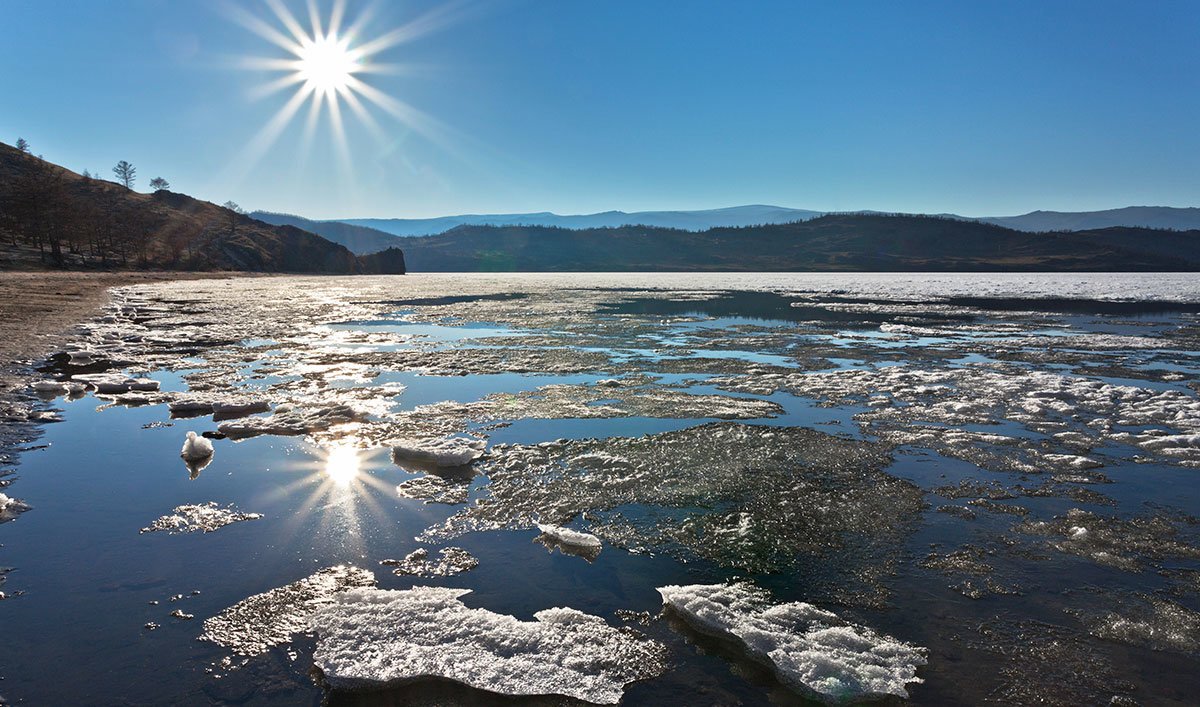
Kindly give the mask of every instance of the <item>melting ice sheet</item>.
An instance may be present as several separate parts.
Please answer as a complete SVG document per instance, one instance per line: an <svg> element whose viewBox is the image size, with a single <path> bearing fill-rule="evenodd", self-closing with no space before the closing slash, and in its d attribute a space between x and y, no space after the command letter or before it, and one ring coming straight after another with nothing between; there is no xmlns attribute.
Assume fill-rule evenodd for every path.
<svg viewBox="0 0 1200 707"><path fill-rule="evenodd" d="M311 623L319 638L314 660L331 687L345 689L376 687L428 678L441 678L505 695L562 695L605 705L620 702L626 684L659 675L665 668L665 648L628 628L612 628L602 619L567 607L538 611L533 622L482 609L468 608L459 599L471 590L447 588L417 587L407 590L354 589L342 595L315 614Z"/></svg>
<svg viewBox="0 0 1200 707"><path fill-rule="evenodd" d="M891 695L907 697L907 684L922 681L916 675L917 668L926 663L925 650L842 620L834 614L802 602L772 605L766 593L746 583L726 585L667 586L659 588L664 604L701 632L735 639L745 647L751 657L769 666L783 683L802 693L827 701L870 698Z"/></svg>

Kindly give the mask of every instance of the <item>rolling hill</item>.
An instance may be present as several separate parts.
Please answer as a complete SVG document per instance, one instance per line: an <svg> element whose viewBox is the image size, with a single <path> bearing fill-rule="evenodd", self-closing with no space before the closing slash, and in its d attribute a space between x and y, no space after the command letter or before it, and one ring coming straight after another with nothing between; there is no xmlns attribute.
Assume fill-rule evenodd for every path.
<svg viewBox="0 0 1200 707"><path fill-rule="evenodd" d="M398 236L435 235L463 225L526 226L543 226L576 229L600 228L638 225L699 231L711 228L782 223L805 220L821 215L821 212L765 205L750 205L706 210L686 211L647 211L627 213L622 211L611 211L582 215L560 215L549 212L510 214L461 215L422 219L339 219L344 223L376 229Z"/></svg>
<svg viewBox="0 0 1200 707"><path fill-rule="evenodd" d="M1173 233L1143 229L1109 229L1068 234L1033 234L984 223L937 217L838 214L793 223L737 228L715 228L700 232L635 226L582 230L523 226L460 226L444 234L405 240L405 252L411 271L815 271L1200 271L1200 231Z"/></svg>
<svg viewBox="0 0 1200 707"><path fill-rule="evenodd" d="M336 221L319 221L288 214L260 211L254 211L249 216L264 222L275 225L290 225L321 236L330 241L341 244L359 256L374 253L399 246L400 242L397 236L377 229Z"/></svg>
<svg viewBox="0 0 1200 707"><path fill-rule="evenodd" d="M614 227L637 225L700 231L712 228L775 224L807 220L824 215L889 215L878 211L827 212L762 205L752 205L697 211L650 211L634 212L612 211L583 215L560 215L548 212L517 214L463 215L423 219L343 219L335 221L305 221L306 225L288 220L296 217L263 218L273 223L292 223L353 247L348 241L338 240L337 232L318 230L322 224L342 223L367 227L397 236L436 235L462 225L543 226L577 229ZM961 220L979 221L1026 232L1048 232L1090 230L1114 227L1134 227L1181 230L1200 230L1200 208L1135 206L1125 208L1086 212L1036 211L1016 216L970 217L953 214L935 214Z"/></svg>
<svg viewBox="0 0 1200 707"><path fill-rule="evenodd" d="M232 270L347 274L404 272L403 254L397 249L359 258L344 246L294 226L268 224L234 210L163 189L150 194L135 192L119 184L84 176L0 143L0 241L39 250L46 265L65 267L146 267L187 270Z"/></svg>

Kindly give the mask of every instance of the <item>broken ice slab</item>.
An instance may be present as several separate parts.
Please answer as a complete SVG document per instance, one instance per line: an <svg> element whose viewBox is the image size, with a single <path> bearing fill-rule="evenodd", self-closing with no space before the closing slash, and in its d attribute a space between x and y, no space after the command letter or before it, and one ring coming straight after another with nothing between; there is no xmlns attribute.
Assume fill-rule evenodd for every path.
<svg viewBox="0 0 1200 707"><path fill-rule="evenodd" d="M425 440L405 439L397 440L392 443L392 455L396 463L413 462L439 467L459 467L468 465L483 455L486 445L486 441L449 437L439 439Z"/></svg>
<svg viewBox="0 0 1200 707"><path fill-rule="evenodd" d="M772 669L781 682L804 695L827 702L870 699L888 696L908 697L907 684L923 682L916 674L918 668L927 663L926 650L841 619L835 614L803 602L772 604L766 592L745 583L734 584L667 586L658 589L665 605L699 632L738 641L752 658Z"/></svg>
<svg viewBox="0 0 1200 707"><path fill-rule="evenodd" d="M232 505L222 508L215 501L201 504L189 504L175 507L172 514L161 516L148 526L141 529L141 533L164 531L170 534L176 534L200 531L205 533L212 532L232 523L263 518L262 514L237 511Z"/></svg>
<svg viewBox="0 0 1200 707"><path fill-rule="evenodd" d="M594 561L600 554L602 549L602 542L597 536L556 525L537 523L536 526L541 533L535 540L541 543L549 550L558 549L565 554L581 557L590 562Z"/></svg>
<svg viewBox="0 0 1200 707"><path fill-rule="evenodd" d="M324 569L296 582L248 597L217 615L204 621L201 639L219 644L239 655L252 656L266 652L271 647L291 642L295 636L307 630L310 619L322 605L331 602L336 594L352 587L366 587L375 585L375 577L371 571L348 565L340 565Z"/></svg>
<svg viewBox="0 0 1200 707"><path fill-rule="evenodd" d="M565 607L537 611L534 622L465 605L459 599L471 590L448 588L418 587L408 590L353 589L316 613L311 624L319 639L313 660L330 686L336 689L373 689L420 679L441 678L507 696L562 695L601 704L615 704L621 700L626 684L660 675L665 668L665 647L630 629L611 627L601 618Z"/></svg>
<svg viewBox="0 0 1200 707"><path fill-rule="evenodd" d="M393 567L393 573L397 575L407 575L425 577L440 577L457 575L470 570L479 565L478 560L465 549L456 547L447 547L438 551L438 560L431 560L427 548L419 548L406 556L401 560L383 560L379 564Z"/></svg>

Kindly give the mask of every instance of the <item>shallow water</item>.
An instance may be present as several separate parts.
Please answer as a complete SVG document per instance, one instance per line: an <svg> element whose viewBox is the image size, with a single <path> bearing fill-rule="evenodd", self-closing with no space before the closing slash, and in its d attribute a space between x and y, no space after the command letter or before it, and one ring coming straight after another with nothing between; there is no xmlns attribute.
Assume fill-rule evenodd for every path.
<svg viewBox="0 0 1200 707"><path fill-rule="evenodd" d="M315 638L303 634L258 656L223 661L237 650L198 639L206 620L245 599L344 563L372 571L380 587L445 586L472 589L464 603L528 621L540 610L564 605L631 628L667 647L664 674L626 687L624 704L802 703L804 699L730 642L698 634L662 609L657 586L749 580L781 602L804 601L929 652L908 692L916 704L1106 703L1117 694L1148 704L1189 704L1200 685L1200 493L1200 446L1186 435L1200 435L1200 284L1177 276L907 275L549 275L278 278L135 286L120 291L108 315L82 331L78 344L95 350L110 370L157 379L162 390L136 402L88 394L48 403L62 412L0 491L33 507L0 526L1 591L0 696L29 704L195 703L314 704L490 703L493 694L433 680L368 695L329 692L310 674ZM211 464L191 469L177 456L187 430L215 432L223 422L210 415L172 419L167 402L194 397L249 399L290 406L308 433L217 439ZM396 486L425 476L429 466L392 458L389 442L447 437L485 440L486 452L471 468L436 472L449 504L402 496ZM206 532L138 532L180 505L209 503L263 516ZM383 561L451 546L466 549L479 565L454 576L397 576ZM596 534L604 548L592 561L539 544L536 519ZM313 415L340 404L355 411L354 421L316 422ZM58 356L40 374L63 379L83 372ZM1175 608L1165 613L1145 609L1153 599Z"/></svg>

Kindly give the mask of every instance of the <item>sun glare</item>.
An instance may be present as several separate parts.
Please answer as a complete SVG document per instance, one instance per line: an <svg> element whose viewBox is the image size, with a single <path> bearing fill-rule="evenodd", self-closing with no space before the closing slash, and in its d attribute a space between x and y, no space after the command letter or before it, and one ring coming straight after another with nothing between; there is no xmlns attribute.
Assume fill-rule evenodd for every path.
<svg viewBox="0 0 1200 707"><path fill-rule="evenodd" d="M324 471L326 475L336 486L344 488L349 487L359 475L360 463L358 450L349 446L337 446L328 451L325 461Z"/></svg>
<svg viewBox="0 0 1200 707"><path fill-rule="evenodd" d="M406 64L380 63L377 55L444 27L460 15L458 2L445 3L399 27L367 36L368 29L376 20L370 7L347 23L345 0L333 0L330 12L324 16L315 0L308 0L307 26L280 0L264 0L268 13L257 13L239 5L227 6L232 19L282 50L282 56L244 57L238 63L249 70L281 73L261 86L256 94L263 98L292 88L292 94L253 138L233 171L243 176L256 165L307 103L308 109L304 127L304 147L299 154L305 154L323 114L327 115L331 136L343 166L349 174L349 152L344 115L346 108L382 145L393 141L372 112L380 111L441 146L447 143L446 128L436 120L367 82L367 75L408 74L415 70Z"/></svg>
<svg viewBox="0 0 1200 707"><path fill-rule="evenodd" d="M297 75L314 89L324 94L344 90L349 84L353 75L361 68L356 53L348 47L348 40L331 35L310 40L306 38L301 43L298 53L299 57L296 66Z"/></svg>

